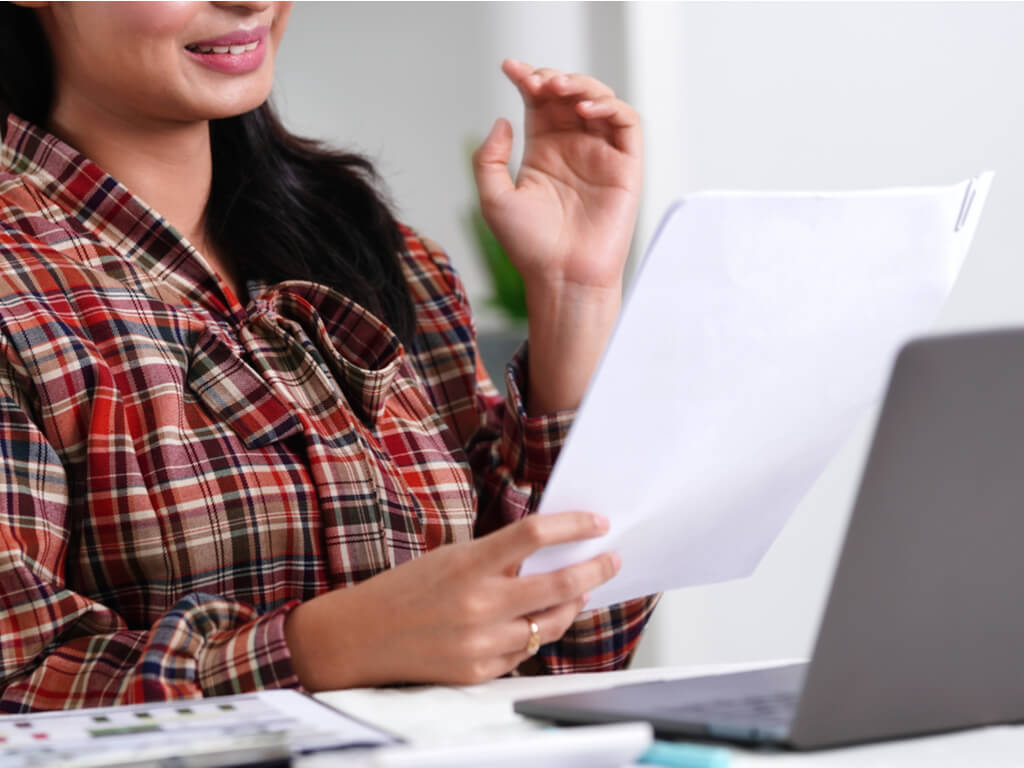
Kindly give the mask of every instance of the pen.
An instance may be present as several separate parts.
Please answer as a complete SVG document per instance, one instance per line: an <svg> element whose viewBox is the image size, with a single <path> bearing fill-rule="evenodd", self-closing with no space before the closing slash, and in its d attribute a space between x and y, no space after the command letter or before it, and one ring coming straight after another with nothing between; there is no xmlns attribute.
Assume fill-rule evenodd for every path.
<svg viewBox="0 0 1024 768"><path fill-rule="evenodd" d="M730 761L730 753L727 749L679 742L672 742L656 740L642 756L637 760L638 764L667 766L671 768L728 768Z"/></svg>

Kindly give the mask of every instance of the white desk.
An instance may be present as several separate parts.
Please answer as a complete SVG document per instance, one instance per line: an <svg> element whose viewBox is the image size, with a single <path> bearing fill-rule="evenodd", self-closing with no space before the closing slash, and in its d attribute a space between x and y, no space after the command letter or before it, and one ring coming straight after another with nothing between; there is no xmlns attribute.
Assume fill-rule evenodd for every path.
<svg viewBox="0 0 1024 768"><path fill-rule="evenodd" d="M430 745L487 740L535 729L541 726L512 712L512 701L524 697L574 692L632 682L679 678L742 670L756 665L641 669L619 672L536 678L507 678L474 687L440 687L430 686L392 689L359 689L319 694L320 699L363 720L402 736L414 744ZM802 754L781 752L764 754L733 748L732 768L854 768L893 766L907 768L1019 768L1024 764L1024 726L996 726L952 734ZM338 765L337 756L321 756L300 761L301 768Z"/></svg>

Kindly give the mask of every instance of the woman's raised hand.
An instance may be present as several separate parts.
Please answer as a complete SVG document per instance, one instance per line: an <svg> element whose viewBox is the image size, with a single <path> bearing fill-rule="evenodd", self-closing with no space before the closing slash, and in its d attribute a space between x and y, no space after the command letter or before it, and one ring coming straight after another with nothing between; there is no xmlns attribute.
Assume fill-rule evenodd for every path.
<svg viewBox="0 0 1024 768"><path fill-rule="evenodd" d="M607 530L607 521L600 516L577 512L530 516L474 541L443 546L354 586L325 593L293 609L286 623L286 637L300 681L309 691L404 682L471 684L505 675L527 659L532 620L538 628L541 643L553 642L563 635L585 604L587 592L613 577L620 567L617 555L607 553L551 573L518 576L522 561L541 547L602 536Z"/></svg>
<svg viewBox="0 0 1024 768"><path fill-rule="evenodd" d="M514 182L507 167L512 144L512 128L506 119L497 120L482 146L474 154L474 167L483 216L521 274L527 286L561 284L587 288L619 290L634 226L642 179L642 134L638 114L607 86L591 77L546 68L536 69L522 62L507 60L502 65L504 73L519 90L526 108L524 159Z"/></svg>
<svg viewBox="0 0 1024 768"><path fill-rule="evenodd" d="M473 157L482 215L524 279L529 324L529 384L526 408L530 415L577 408L615 323L621 302L624 269L635 224L642 182L642 133L637 113L614 95L611 89L591 77L532 67L519 61L505 60L502 71L519 90L525 103L525 144L522 164L514 182L507 167L512 145L512 127L500 118Z"/></svg>

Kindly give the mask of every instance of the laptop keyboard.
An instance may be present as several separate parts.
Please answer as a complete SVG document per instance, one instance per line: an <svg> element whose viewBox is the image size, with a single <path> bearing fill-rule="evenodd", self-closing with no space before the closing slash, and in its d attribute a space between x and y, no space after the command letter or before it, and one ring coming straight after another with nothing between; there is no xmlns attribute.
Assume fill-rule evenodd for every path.
<svg viewBox="0 0 1024 768"><path fill-rule="evenodd" d="M715 700L670 707L665 710L675 718L699 723L718 722L754 722L786 725L792 720L799 694L792 692L780 692L772 694L748 696L743 698Z"/></svg>

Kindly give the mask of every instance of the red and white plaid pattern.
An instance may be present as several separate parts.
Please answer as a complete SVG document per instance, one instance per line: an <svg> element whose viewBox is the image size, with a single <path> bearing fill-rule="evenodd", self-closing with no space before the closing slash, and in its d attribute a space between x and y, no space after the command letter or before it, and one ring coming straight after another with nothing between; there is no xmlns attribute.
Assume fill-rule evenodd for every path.
<svg viewBox="0 0 1024 768"><path fill-rule="evenodd" d="M469 304L444 252L408 229L404 267L417 312L417 335L409 350L372 314L334 290L309 282L251 283L244 307L186 240L154 211L72 147L12 114L0 154L0 709L10 712L203 696L298 684L283 633L284 618L293 606L329 589L351 585L443 544L492 530L533 510L572 419L571 412L528 418L523 407L526 356L520 355L508 368L509 397L502 401L479 364ZM654 605L651 598L583 614L563 640L543 647L539 658L554 672L615 668L626 662Z"/></svg>

